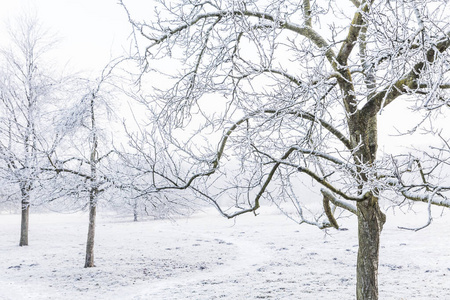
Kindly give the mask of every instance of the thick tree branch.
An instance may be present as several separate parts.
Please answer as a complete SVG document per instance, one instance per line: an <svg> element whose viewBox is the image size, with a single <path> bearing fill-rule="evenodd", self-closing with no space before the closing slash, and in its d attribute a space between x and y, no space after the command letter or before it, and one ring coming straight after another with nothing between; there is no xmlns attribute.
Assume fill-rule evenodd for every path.
<svg viewBox="0 0 450 300"><path fill-rule="evenodd" d="M342 208L356 215L357 214L357 210L356 206L355 206L350 203L345 202L340 200L333 195L329 190L323 188L320 190L322 194L328 198L335 206Z"/></svg>
<svg viewBox="0 0 450 300"><path fill-rule="evenodd" d="M393 84L386 87L371 98L364 106L361 111L367 116L372 116L379 112L382 107L385 107L402 95L407 94L408 92L416 90L420 87L417 81L426 68L426 64L432 64L436 59L438 55L448 50L450 46L450 32L448 32L446 36L438 43L426 52L426 60L416 63L410 72Z"/></svg>
<svg viewBox="0 0 450 300"><path fill-rule="evenodd" d="M343 43L339 52L336 59L340 66L346 66L348 58L350 55L355 45L360 33L362 27L364 23L363 14L368 12L369 8L367 1L363 0L361 4L362 8L359 7L353 18L347 37Z"/></svg>
<svg viewBox="0 0 450 300"><path fill-rule="evenodd" d="M358 202L363 201L367 198L368 194L364 193L362 196L356 197L348 195L346 193L335 187L326 180L326 177L319 176L319 175L307 168L290 162L286 160L293 152L293 151L299 149L296 147L292 147L288 150L287 150L285 154L281 160L277 159L266 153L258 149L253 145L252 145L257 152L271 159L273 163L275 163L273 170L278 168L280 164L292 167L303 173L307 175L323 186L335 193L339 195L345 199Z"/></svg>
<svg viewBox="0 0 450 300"><path fill-rule="evenodd" d="M312 27L311 12L311 8L310 1L308 0L303 0L303 7L305 23L306 26Z"/></svg>
<svg viewBox="0 0 450 300"><path fill-rule="evenodd" d="M450 199L442 197L437 198L436 200L437 197L431 197L431 201L429 193L421 193L415 192L405 189L404 190L400 190L400 193L406 198L413 201L422 202L428 203L429 202L433 205L445 207L450 208Z"/></svg>
<svg viewBox="0 0 450 300"><path fill-rule="evenodd" d="M356 7L358 8L361 4L358 0L350 0L355 6Z"/></svg>
<svg viewBox="0 0 450 300"><path fill-rule="evenodd" d="M335 229L339 229L339 226L334 216L330 206L330 201L329 197L325 194L323 194L323 205L324 211L330 223Z"/></svg>

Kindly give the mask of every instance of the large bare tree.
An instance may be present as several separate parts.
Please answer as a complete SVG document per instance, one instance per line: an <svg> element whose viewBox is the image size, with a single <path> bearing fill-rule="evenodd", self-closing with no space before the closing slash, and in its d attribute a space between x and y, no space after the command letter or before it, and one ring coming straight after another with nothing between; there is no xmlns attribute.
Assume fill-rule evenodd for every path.
<svg viewBox="0 0 450 300"><path fill-rule="evenodd" d="M231 218L246 212L256 212L263 198L278 203L283 199L292 202L297 212L296 221L322 227L337 227L333 205L357 215L359 243L357 262L357 299L378 299L378 267L380 236L386 218L380 207L380 197L393 191L401 198L449 207L448 193L450 185L435 171L448 163L448 137L442 136L442 144L423 161L412 155L380 155L378 144L379 115L393 107L394 102L409 103L419 117L415 130L426 129L423 119L432 121L449 107L450 10L447 1L309 1L179 1L156 2L154 11L141 18L142 13L131 2L121 1L132 24L143 72L139 79L143 89L151 85L153 90L140 99L153 113L153 125L161 135L156 139L164 151L144 154L154 178L147 192L169 189L190 189L213 202L223 215ZM298 185L308 178L322 186L323 218L309 218ZM234 197L237 210L231 211L223 209L223 199ZM397 113L400 117L409 105L400 105Z"/></svg>

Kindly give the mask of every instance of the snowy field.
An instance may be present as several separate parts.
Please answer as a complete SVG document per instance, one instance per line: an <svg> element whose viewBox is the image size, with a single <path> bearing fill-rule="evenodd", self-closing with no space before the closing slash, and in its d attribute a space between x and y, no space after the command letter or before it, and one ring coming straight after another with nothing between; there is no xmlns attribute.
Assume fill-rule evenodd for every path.
<svg viewBox="0 0 450 300"><path fill-rule="evenodd" d="M32 214L30 226L30 247L18 247L20 215L0 215L0 299L143 299L354 299L357 242L356 219L344 220L345 231L330 230L326 233L310 226L298 226L273 208L263 208L259 216L243 216L233 221L222 218L210 209L186 219L132 222L132 217L100 216L98 220L95 257L97 268L83 269L88 215ZM397 225L421 225L427 220L425 215L406 217L402 215L395 219L389 216L383 232L379 275L380 299L450 299L450 213L437 218L430 227L418 232L398 230Z"/></svg>

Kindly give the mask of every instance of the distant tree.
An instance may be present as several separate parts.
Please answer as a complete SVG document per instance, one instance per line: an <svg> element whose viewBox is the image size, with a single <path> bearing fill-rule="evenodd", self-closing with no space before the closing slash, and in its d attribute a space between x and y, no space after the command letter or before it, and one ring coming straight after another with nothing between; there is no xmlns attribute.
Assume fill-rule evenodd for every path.
<svg viewBox="0 0 450 300"><path fill-rule="evenodd" d="M130 211L133 213L134 221L138 221L139 216L150 216L156 218L169 218L173 216L188 215L192 213L199 205L198 201L192 200L192 196L185 192L181 193L171 189L159 190L156 194L152 187L158 184L154 181L157 180L153 171L162 167L166 167L176 170L176 168L169 166L176 161L167 156L163 146L157 143L157 132L151 133L147 131L152 126L142 126L137 123L139 129L132 132L124 122L126 136L124 138L127 142L125 146L120 149L116 149L119 158L116 162L115 170L111 170L116 177L115 182L120 183L121 187L121 192L116 202L113 203L118 211ZM136 99L136 94L132 94L128 93L129 96ZM138 121L134 116L133 120Z"/></svg>
<svg viewBox="0 0 450 300"><path fill-rule="evenodd" d="M9 29L10 39L10 44L2 49L0 53L0 158L1 174L9 186L11 192L16 195L19 190L21 206L21 221L20 246L28 246L28 232L30 207L40 188L39 179L41 173L39 168L46 164L47 156L52 155L59 140L57 131L52 126L52 119L58 112L61 88L63 80L55 75L51 70L48 55L54 45L54 41L36 17L25 16L17 19L16 23ZM17 187L16 191L11 190L12 185ZM7 190L5 185L3 191Z"/></svg>
<svg viewBox="0 0 450 300"><path fill-rule="evenodd" d="M195 191L198 196L209 199L226 217L231 218L247 212L255 212L263 199L278 203L282 200L291 201L297 212L296 221L323 227L339 227L331 204L357 215L359 241L356 294L358 299L378 299L378 270L380 234L386 219L378 200L393 192L409 200L450 207L448 177L443 170L449 159L448 137L441 131L443 145L433 145L437 150L429 153L426 161L409 154L378 156L378 116L398 103L410 103L417 115L425 114L417 123L416 131L430 123L437 127L434 117L440 113L448 112L450 80L450 11L448 1L285 1L161 1L156 2L154 13L145 20L134 19L134 4L121 2L132 24L143 70L140 80L143 89L150 86L153 90L141 99L153 115L152 122L164 141L161 153L141 152L143 159L152 162L148 172L155 176L148 186L149 193L172 189ZM323 215L312 219L306 216L307 207L297 186L308 178L321 185ZM237 210L230 212L222 208L223 198L234 197ZM399 105L398 117L408 111L407 105Z"/></svg>

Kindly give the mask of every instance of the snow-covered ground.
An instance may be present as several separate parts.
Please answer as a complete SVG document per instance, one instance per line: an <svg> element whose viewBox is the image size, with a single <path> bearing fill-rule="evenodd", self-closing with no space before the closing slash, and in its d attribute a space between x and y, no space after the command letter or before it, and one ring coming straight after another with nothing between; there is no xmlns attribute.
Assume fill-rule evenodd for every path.
<svg viewBox="0 0 450 300"><path fill-rule="evenodd" d="M326 233L310 226L298 226L273 208L263 208L259 217L249 215L233 220L224 219L210 209L186 219L133 222L131 217L99 216L96 236L96 268L83 269L85 241L87 230L87 214L31 214L30 235L30 247L18 247L20 216L16 215L0 215L0 299L176 299L354 299L357 238L355 219L344 220L345 231L330 230ZM402 215L395 219L390 215L383 231L379 273L380 299L450 299L450 213L436 219L430 227L418 232L411 232L397 229L397 225L407 225L407 218ZM412 220L409 214L409 224L421 225L427 220L425 215Z"/></svg>

